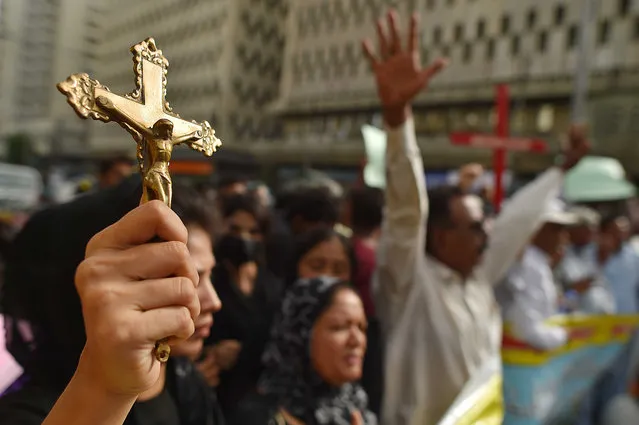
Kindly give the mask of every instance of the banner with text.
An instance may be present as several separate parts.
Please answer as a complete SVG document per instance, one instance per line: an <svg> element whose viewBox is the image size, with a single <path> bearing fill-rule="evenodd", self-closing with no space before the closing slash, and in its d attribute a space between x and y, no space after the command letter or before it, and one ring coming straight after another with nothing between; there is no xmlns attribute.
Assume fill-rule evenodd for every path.
<svg viewBox="0 0 639 425"><path fill-rule="evenodd" d="M639 316L562 316L551 319L550 323L568 328L572 336L570 342L562 348L552 351L539 351L518 340L505 330L502 350L503 372L503 392L505 411L505 425L534 425L563 423L576 417L579 406L584 397L592 387L600 373L610 367L639 326Z"/></svg>

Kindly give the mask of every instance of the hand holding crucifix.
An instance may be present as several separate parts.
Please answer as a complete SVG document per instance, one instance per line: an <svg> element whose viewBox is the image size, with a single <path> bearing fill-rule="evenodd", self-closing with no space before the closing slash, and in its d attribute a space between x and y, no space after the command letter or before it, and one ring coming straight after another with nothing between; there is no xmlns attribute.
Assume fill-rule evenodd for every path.
<svg viewBox="0 0 639 425"><path fill-rule="evenodd" d="M136 85L136 90L123 96L115 95L106 87L84 73L71 75L67 80L58 84L58 89L67 96L67 101L82 119L91 118L106 122L115 121L132 135L137 144L137 155L143 180L143 192L141 204L153 200L159 200L170 207L172 198L172 183L169 171L169 165L174 145L183 143L207 156L211 156L221 144L210 124L205 121L201 123L185 120L173 112L165 98L168 61L157 47L153 39L149 38L132 47ZM168 361L170 349L165 339L159 341L155 351L156 358L162 362Z"/></svg>

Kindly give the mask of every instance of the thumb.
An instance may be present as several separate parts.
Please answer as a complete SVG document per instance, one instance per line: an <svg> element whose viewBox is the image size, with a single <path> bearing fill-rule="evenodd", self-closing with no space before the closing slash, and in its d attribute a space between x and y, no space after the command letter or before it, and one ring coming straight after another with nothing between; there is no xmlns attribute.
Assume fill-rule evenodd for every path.
<svg viewBox="0 0 639 425"><path fill-rule="evenodd" d="M356 411L352 412L352 418L351 425L364 425L363 419L361 414L359 411Z"/></svg>
<svg viewBox="0 0 639 425"><path fill-rule="evenodd" d="M429 66L427 68L423 69L420 76L423 81L428 81L439 73L448 66L448 59L438 59Z"/></svg>

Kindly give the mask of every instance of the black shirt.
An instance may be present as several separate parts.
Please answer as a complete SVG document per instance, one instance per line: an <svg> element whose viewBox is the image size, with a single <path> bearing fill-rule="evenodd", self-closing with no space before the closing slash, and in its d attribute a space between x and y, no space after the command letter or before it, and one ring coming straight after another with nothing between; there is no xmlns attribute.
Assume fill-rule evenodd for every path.
<svg viewBox="0 0 639 425"><path fill-rule="evenodd" d="M136 424L141 425L180 425L180 421L177 407L175 401L168 392L165 386L165 389L156 397L147 401L136 403L136 407L133 411L136 418Z"/></svg>
<svg viewBox="0 0 639 425"><path fill-rule="evenodd" d="M125 425L224 425L224 420L221 414L214 392L209 388L192 363L184 358L171 358L167 366L167 379L165 390L157 397L146 402L139 402L135 404L124 422ZM62 392L61 388L38 385L30 381L16 392L0 397L0 425L41 425Z"/></svg>

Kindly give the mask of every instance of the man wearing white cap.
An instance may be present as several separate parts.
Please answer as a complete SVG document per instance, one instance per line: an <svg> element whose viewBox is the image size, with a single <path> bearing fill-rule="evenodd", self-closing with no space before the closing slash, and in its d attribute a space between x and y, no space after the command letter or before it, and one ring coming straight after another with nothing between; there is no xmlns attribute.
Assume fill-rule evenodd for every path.
<svg viewBox="0 0 639 425"><path fill-rule="evenodd" d="M543 215L543 225L533 237L530 245L525 251L521 261L511 272L508 279L513 298L505 310L505 322L512 324L512 330L516 336L536 348L544 350L552 350L565 344L569 337L568 332L563 328L546 324L545 320L558 313L558 293L553 274L553 269L561 259L564 250L568 242L568 226L573 225L577 222L577 217L573 214L566 211L563 203L556 199L549 202Z"/></svg>

